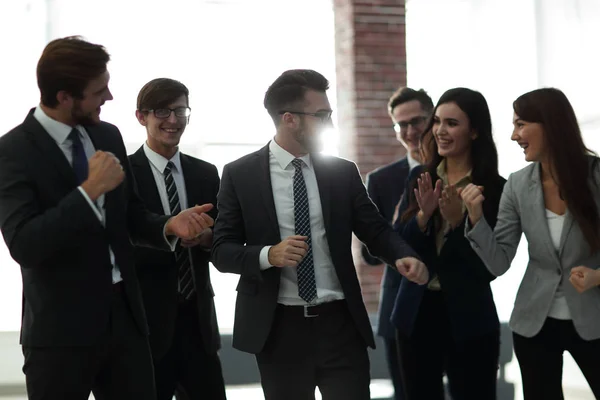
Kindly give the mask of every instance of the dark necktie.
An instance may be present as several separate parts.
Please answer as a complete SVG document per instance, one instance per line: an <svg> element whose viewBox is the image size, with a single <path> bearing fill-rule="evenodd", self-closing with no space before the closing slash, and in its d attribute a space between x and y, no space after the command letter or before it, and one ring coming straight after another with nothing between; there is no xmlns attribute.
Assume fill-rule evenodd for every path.
<svg viewBox="0 0 600 400"><path fill-rule="evenodd" d="M68 137L71 141L72 162L72 166L76 176L78 186L87 179L88 175L88 162L86 154L81 140L79 131L75 128L73 128Z"/></svg>
<svg viewBox="0 0 600 400"><path fill-rule="evenodd" d="M296 235L307 236L308 251L305 257L302 259L297 268L298 290L299 297L308 303L312 302L317 296L311 239L310 217L307 190L302 172L303 161L299 159L295 159L291 162L295 168L293 180L295 230Z"/></svg>
<svg viewBox="0 0 600 400"><path fill-rule="evenodd" d="M175 252L177 271L178 269L178 290L185 300L190 298L194 291L194 285L188 249L181 246L177 245ZM181 211L181 207L177 189L172 173L174 165L170 160L164 170L164 177L171 215L176 215Z"/></svg>

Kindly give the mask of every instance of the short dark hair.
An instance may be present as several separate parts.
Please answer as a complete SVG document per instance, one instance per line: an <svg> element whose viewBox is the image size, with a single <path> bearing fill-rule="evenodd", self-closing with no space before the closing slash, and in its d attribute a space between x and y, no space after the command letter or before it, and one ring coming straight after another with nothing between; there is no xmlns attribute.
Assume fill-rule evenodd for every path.
<svg viewBox="0 0 600 400"><path fill-rule="evenodd" d="M90 81L100 76L106 71L110 56L103 46L85 41L78 35L52 40L45 48L37 64L37 81L41 96L41 103L49 108L58 106L57 93L63 90L78 98L83 98L83 93Z"/></svg>
<svg viewBox="0 0 600 400"><path fill-rule="evenodd" d="M591 174L589 163L589 156L594 154L584 143L580 128L573 107L564 93L557 88L541 88L521 95L513 102L513 109L516 115L525 122L542 124L544 140L548 149L549 163L553 166L557 176L553 176L558 185L560 193L581 230L592 252L600 250L600 213L596 205L593 191L589 184L589 178ZM594 166L598 159L594 157Z"/></svg>
<svg viewBox="0 0 600 400"><path fill-rule="evenodd" d="M160 108L164 108L175 101L184 94L189 106L189 90L184 84L176 80L168 78L158 78L150 81L143 86L138 95L137 100L137 110L141 111Z"/></svg>
<svg viewBox="0 0 600 400"><path fill-rule="evenodd" d="M329 88L329 82L323 75L313 70L305 69L297 69L283 72L270 86L265 94L264 101L264 106L273 120L277 123L280 111L288 107L299 106L304 100L305 94L307 90L312 90L320 92L326 92Z"/></svg>
<svg viewBox="0 0 600 400"><path fill-rule="evenodd" d="M422 109L428 113L431 113L433 109L433 103L431 98L425 90L421 89L417 90L407 87L400 87L393 93L388 102L388 112L391 118L392 117L392 113L395 107L404 103L415 100L419 101L421 105Z"/></svg>

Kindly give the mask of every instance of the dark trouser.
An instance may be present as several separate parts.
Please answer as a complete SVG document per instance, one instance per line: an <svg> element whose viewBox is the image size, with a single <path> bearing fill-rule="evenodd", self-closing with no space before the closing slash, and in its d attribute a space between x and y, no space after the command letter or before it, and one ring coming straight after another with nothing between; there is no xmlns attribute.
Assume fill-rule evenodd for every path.
<svg viewBox="0 0 600 400"><path fill-rule="evenodd" d="M133 398L143 400L155 400L152 360L147 337L140 333L134 321L121 289L122 284L117 284L113 295L110 322L106 333L97 345L84 347L22 347L25 360L23 370L25 374L29 400L88 400L91 390L96 400L128 400Z"/></svg>
<svg viewBox="0 0 600 400"><path fill-rule="evenodd" d="M315 398L315 388L319 387L323 400L370 400L370 381L369 359L366 346L355 325L344 301L336 301L311 308L310 311L320 315L316 317L304 317L304 307L278 305L272 329L264 349L256 357L261 376L261 381L266 400L307 400Z"/></svg>
<svg viewBox="0 0 600 400"><path fill-rule="evenodd" d="M171 400L176 392L178 398L189 400L226 400L225 389L220 360L217 353L208 353L203 343L200 330L196 299L194 296L179 306L172 346L160 360L155 360L155 376L158 400Z"/></svg>
<svg viewBox="0 0 600 400"><path fill-rule="evenodd" d="M548 318L541 330L536 336L529 339L513 332L514 350L520 366L522 376L524 400L554 400L563 399L562 384L563 354L565 350L570 352L589 384L596 398L600 398L600 339L585 341L578 335L571 321Z"/></svg>
<svg viewBox="0 0 600 400"><path fill-rule="evenodd" d="M499 332L494 332L478 337L459 342L453 339L446 311L442 292L426 291L420 305L412 336L408 338L398 333L398 355L400 363L401 378L405 400L444 400L443 375L445 371L448 379L449 390L453 400L496 400L496 389L499 355Z"/></svg>
<svg viewBox="0 0 600 400"><path fill-rule="evenodd" d="M398 349L397 342L396 338L392 339L385 337L383 339L385 347L385 353L389 371L391 380L393 384L394 390L394 400L403 400L403 391L401 383L400 370L398 356Z"/></svg>

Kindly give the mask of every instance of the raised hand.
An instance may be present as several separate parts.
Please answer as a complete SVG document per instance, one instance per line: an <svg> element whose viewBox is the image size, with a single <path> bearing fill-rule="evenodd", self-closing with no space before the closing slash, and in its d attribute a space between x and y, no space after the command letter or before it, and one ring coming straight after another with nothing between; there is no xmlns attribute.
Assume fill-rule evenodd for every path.
<svg viewBox="0 0 600 400"><path fill-rule="evenodd" d="M442 188L442 182L438 179L434 188L432 184L431 175L427 172L420 176L417 181L418 185L418 188L414 189L415 196L421 211L428 220L433 214L438 206L438 200L440 196Z"/></svg>
<svg viewBox="0 0 600 400"><path fill-rule="evenodd" d="M88 195L93 202L103 194L111 191L117 187L125 178L125 174L122 166L119 160L113 153L101 151L97 151L88 161L88 179L82 183L81 187Z"/></svg>
<svg viewBox="0 0 600 400"><path fill-rule="evenodd" d="M459 193L467 209L469 217L469 220L472 226L476 224L480 220L483 215L483 210L482 205L485 198L483 195L484 187L482 186L478 186L473 184L469 184Z"/></svg>
<svg viewBox="0 0 600 400"><path fill-rule="evenodd" d="M459 195L458 191L454 185L448 185L443 190L439 202L440 213L443 217L453 229L457 227L462 222L464 215L462 210L463 202Z"/></svg>
<svg viewBox="0 0 600 400"><path fill-rule="evenodd" d="M429 281L429 272L425 264L421 261L415 258L411 257L406 257L401 259L396 260L395 264L398 271L405 277L411 281L423 286L425 284Z"/></svg>

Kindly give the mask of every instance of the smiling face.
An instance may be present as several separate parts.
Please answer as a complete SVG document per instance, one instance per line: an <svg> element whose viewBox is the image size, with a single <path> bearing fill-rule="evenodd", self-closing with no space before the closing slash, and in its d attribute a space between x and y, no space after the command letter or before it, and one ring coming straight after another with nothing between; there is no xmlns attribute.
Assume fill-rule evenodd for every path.
<svg viewBox="0 0 600 400"><path fill-rule="evenodd" d="M544 132L542 124L538 123L534 123L522 120L515 112L513 118L513 124L514 128L511 136L511 140L515 141L520 145L524 152L526 161L537 162L541 162L545 160L546 156L546 151L544 137Z"/></svg>
<svg viewBox="0 0 600 400"><path fill-rule="evenodd" d="M160 118L156 116L156 111L136 111L136 115L140 124L146 127L147 133L147 143L150 148L160 154L165 155L171 155L175 153L188 122L188 117L177 117L175 111L171 111L167 118ZM188 107L188 101L187 96L183 95L164 108L174 110L180 108L184 108Z"/></svg>
<svg viewBox="0 0 600 400"><path fill-rule="evenodd" d="M469 118L460 108L455 102L440 104L435 111L432 130L438 147L438 154L443 157L448 158L457 158L462 157L470 153L472 141L478 136L471 128Z"/></svg>

